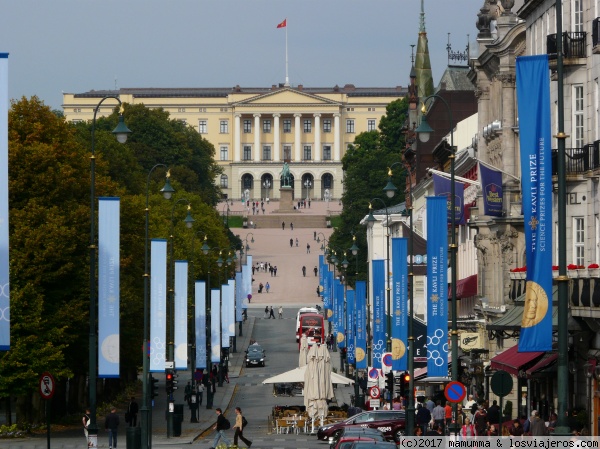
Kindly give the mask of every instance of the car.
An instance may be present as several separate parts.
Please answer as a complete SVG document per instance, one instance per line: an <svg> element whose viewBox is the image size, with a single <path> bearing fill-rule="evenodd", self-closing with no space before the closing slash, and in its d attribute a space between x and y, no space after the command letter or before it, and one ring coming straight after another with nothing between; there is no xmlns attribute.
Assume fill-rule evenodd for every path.
<svg viewBox="0 0 600 449"><path fill-rule="evenodd" d="M319 428L317 434L318 440L330 440L328 439L339 431L341 436L342 429L348 427L377 429L384 433L386 439L398 442L401 437L405 435L405 410L378 410L376 411L366 411L353 416L343 421L326 425Z"/></svg>
<svg viewBox="0 0 600 449"><path fill-rule="evenodd" d="M352 443L353 444L346 449L397 449L396 443L389 442L367 441L357 441Z"/></svg>
<svg viewBox="0 0 600 449"><path fill-rule="evenodd" d="M251 344L245 352L246 356L245 362L247 367L254 366L265 366L266 354L264 350L260 345L256 344Z"/></svg>
<svg viewBox="0 0 600 449"><path fill-rule="evenodd" d="M341 442L350 443L361 439L365 439L373 441L385 441L385 435L379 430L366 427L346 427L335 433L329 438L329 444L331 449L339 449ZM346 444L341 447L346 449L352 444Z"/></svg>

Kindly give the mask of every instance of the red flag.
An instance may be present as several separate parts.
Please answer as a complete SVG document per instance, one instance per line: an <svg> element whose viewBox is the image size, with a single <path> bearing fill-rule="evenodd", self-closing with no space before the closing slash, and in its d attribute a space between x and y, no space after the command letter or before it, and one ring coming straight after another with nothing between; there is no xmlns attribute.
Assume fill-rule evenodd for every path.
<svg viewBox="0 0 600 449"><path fill-rule="evenodd" d="M287 19L284 19L284 21L278 24L277 27L278 28L283 28L287 26Z"/></svg>

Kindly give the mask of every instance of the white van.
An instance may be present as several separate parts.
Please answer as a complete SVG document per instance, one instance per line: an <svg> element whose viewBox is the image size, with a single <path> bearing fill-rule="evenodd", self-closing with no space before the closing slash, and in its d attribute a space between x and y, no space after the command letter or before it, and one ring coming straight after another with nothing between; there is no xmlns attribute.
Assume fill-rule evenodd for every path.
<svg viewBox="0 0 600 449"><path fill-rule="evenodd" d="M313 307L302 307L304 308L300 308L297 314L296 327L295 325L296 342L299 342L299 335L300 317L302 314L309 313L320 313L319 310Z"/></svg>

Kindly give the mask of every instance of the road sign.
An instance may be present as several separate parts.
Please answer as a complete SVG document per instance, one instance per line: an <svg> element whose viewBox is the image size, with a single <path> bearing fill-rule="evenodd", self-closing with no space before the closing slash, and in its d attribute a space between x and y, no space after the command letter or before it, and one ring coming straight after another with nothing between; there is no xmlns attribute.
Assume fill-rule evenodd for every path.
<svg viewBox="0 0 600 449"><path fill-rule="evenodd" d="M370 407L376 409L380 407L380 399L371 399L369 402Z"/></svg>
<svg viewBox="0 0 600 449"><path fill-rule="evenodd" d="M445 389L445 396L447 400L453 403L457 403L461 402L465 399L466 395L466 390L465 386L461 383L457 381L453 381L448 383Z"/></svg>
<svg viewBox="0 0 600 449"><path fill-rule="evenodd" d="M492 375L491 382L491 388L494 393L495 394L500 397L503 397L509 394L513 387L513 383L512 376L507 372L503 370L498 370Z"/></svg>
<svg viewBox="0 0 600 449"><path fill-rule="evenodd" d="M376 368L371 368L369 371L368 375L371 380L377 380L379 377L379 370Z"/></svg>
<svg viewBox="0 0 600 449"><path fill-rule="evenodd" d="M392 368L392 353L390 352L384 352L381 357L382 365L382 371L384 375L390 372Z"/></svg>
<svg viewBox="0 0 600 449"><path fill-rule="evenodd" d="M376 399L380 397L380 391L378 387L376 386L372 387L371 387L369 391L369 394L372 399Z"/></svg>
<svg viewBox="0 0 600 449"><path fill-rule="evenodd" d="M52 375L48 372L44 372L41 376L39 380L39 391L42 398L48 400L52 398L55 392L55 381Z"/></svg>

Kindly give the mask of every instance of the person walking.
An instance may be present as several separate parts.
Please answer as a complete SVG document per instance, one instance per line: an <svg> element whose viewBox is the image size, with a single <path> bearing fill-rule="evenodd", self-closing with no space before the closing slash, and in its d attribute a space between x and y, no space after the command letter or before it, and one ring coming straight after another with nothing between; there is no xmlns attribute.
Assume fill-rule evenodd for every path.
<svg viewBox="0 0 600 449"><path fill-rule="evenodd" d="M299 245L298 246L299 242L297 237L295 241L296 243L296 247L300 246Z"/></svg>
<svg viewBox="0 0 600 449"><path fill-rule="evenodd" d="M279 319L282 319L283 317L283 308L280 304L278 311Z"/></svg>
<svg viewBox="0 0 600 449"><path fill-rule="evenodd" d="M269 318L269 310L268 306L265 306L265 318Z"/></svg>
<svg viewBox="0 0 600 449"><path fill-rule="evenodd" d="M290 223L291 232L292 231L294 230L294 226L293 223Z"/></svg>
<svg viewBox="0 0 600 449"><path fill-rule="evenodd" d="M290 247L293 247L293 238L290 238Z"/></svg>
<svg viewBox="0 0 600 449"><path fill-rule="evenodd" d="M316 265L313 270L314 272L315 277L319 276L318 275L318 269Z"/></svg>
<svg viewBox="0 0 600 449"><path fill-rule="evenodd" d="M302 268L302 272L304 277L306 276L306 268L304 265Z"/></svg>
<svg viewBox="0 0 600 449"><path fill-rule="evenodd" d="M88 442L88 429L91 417L90 416L90 410L86 408L84 416L82 417L82 421L84 432L84 433L86 440L86 445Z"/></svg>
<svg viewBox="0 0 600 449"><path fill-rule="evenodd" d="M203 399L204 386L202 382L198 382L197 387L196 386L197 392L198 404L199 406L202 405Z"/></svg>
<svg viewBox="0 0 600 449"><path fill-rule="evenodd" d="M282 230L285 230L285 222L282 222Z"/></svg>
<svg viewBox="0 0 600 449"><path fill-rule="evenodd" d="M275 319L274 311L272 306L270 306L269 313L269 319L271 318Z"/></svg>
<svg viewBox="0 0 600 449"><path fill-rule="evenodd" d="M270 285L269 282L266 282L265 287L267 295L268 294L270 289Z"/></svg>
<svg viewBox="0 0 600 449"><path fill-rule="evenodd" d="M277 274L277 266L274 266L273 270L273 274L276 278Z"/></svg>
<svg viewBox="0 0 600 449"><path fill-rule="evenodd" d="M549 436L548 428L546 426L544 421L540 418L537 410L533 410L531 414L530 423L530 430L531 436Z"/></svg>
<svg viewBox="0 0 600 449"><path fill-rule="evenodd" d="M234 446L238 447L238 439L240 439L246 444L249 449L253 442L248 440L243 436L243 430L245 426L244 423L245 419L242 414L241 408L236 406L235 411L236 415L236 419L234 427L233 427L235 431L234 436Z"/></svg>
<svg viewBox="0 0 600 449"><path fill-rule="evenodd" d="M217 432L213 440L213 443L210 449L215 449L218 445L219 441L222 440L228 448L231 444L231 442L225 435L225 430L230 429L230 422L225 417L222 413L222 409L217 407L215 411L217 415L217 421L213 428Z"/></svg>
<svg viewBox="0 0 600 449"><path fill-rule="evenodd" d="M129 427L136 427L137 425L137 416L139 411L139 407L137 401L136 403L135 397L131 397L131 400L128 406L128 410L127 411L129 419L128 424L129 422Z"/></svg>
<svg viewBox="0 0 600 449"><path fill-rule="evenodd" d="M116 407L111 407L111 412L107 416L105 420L105 428L108 432L109 445L109 449L117 449L117 434L118 428L120 421L119 417L116 412Z"/></svg>

